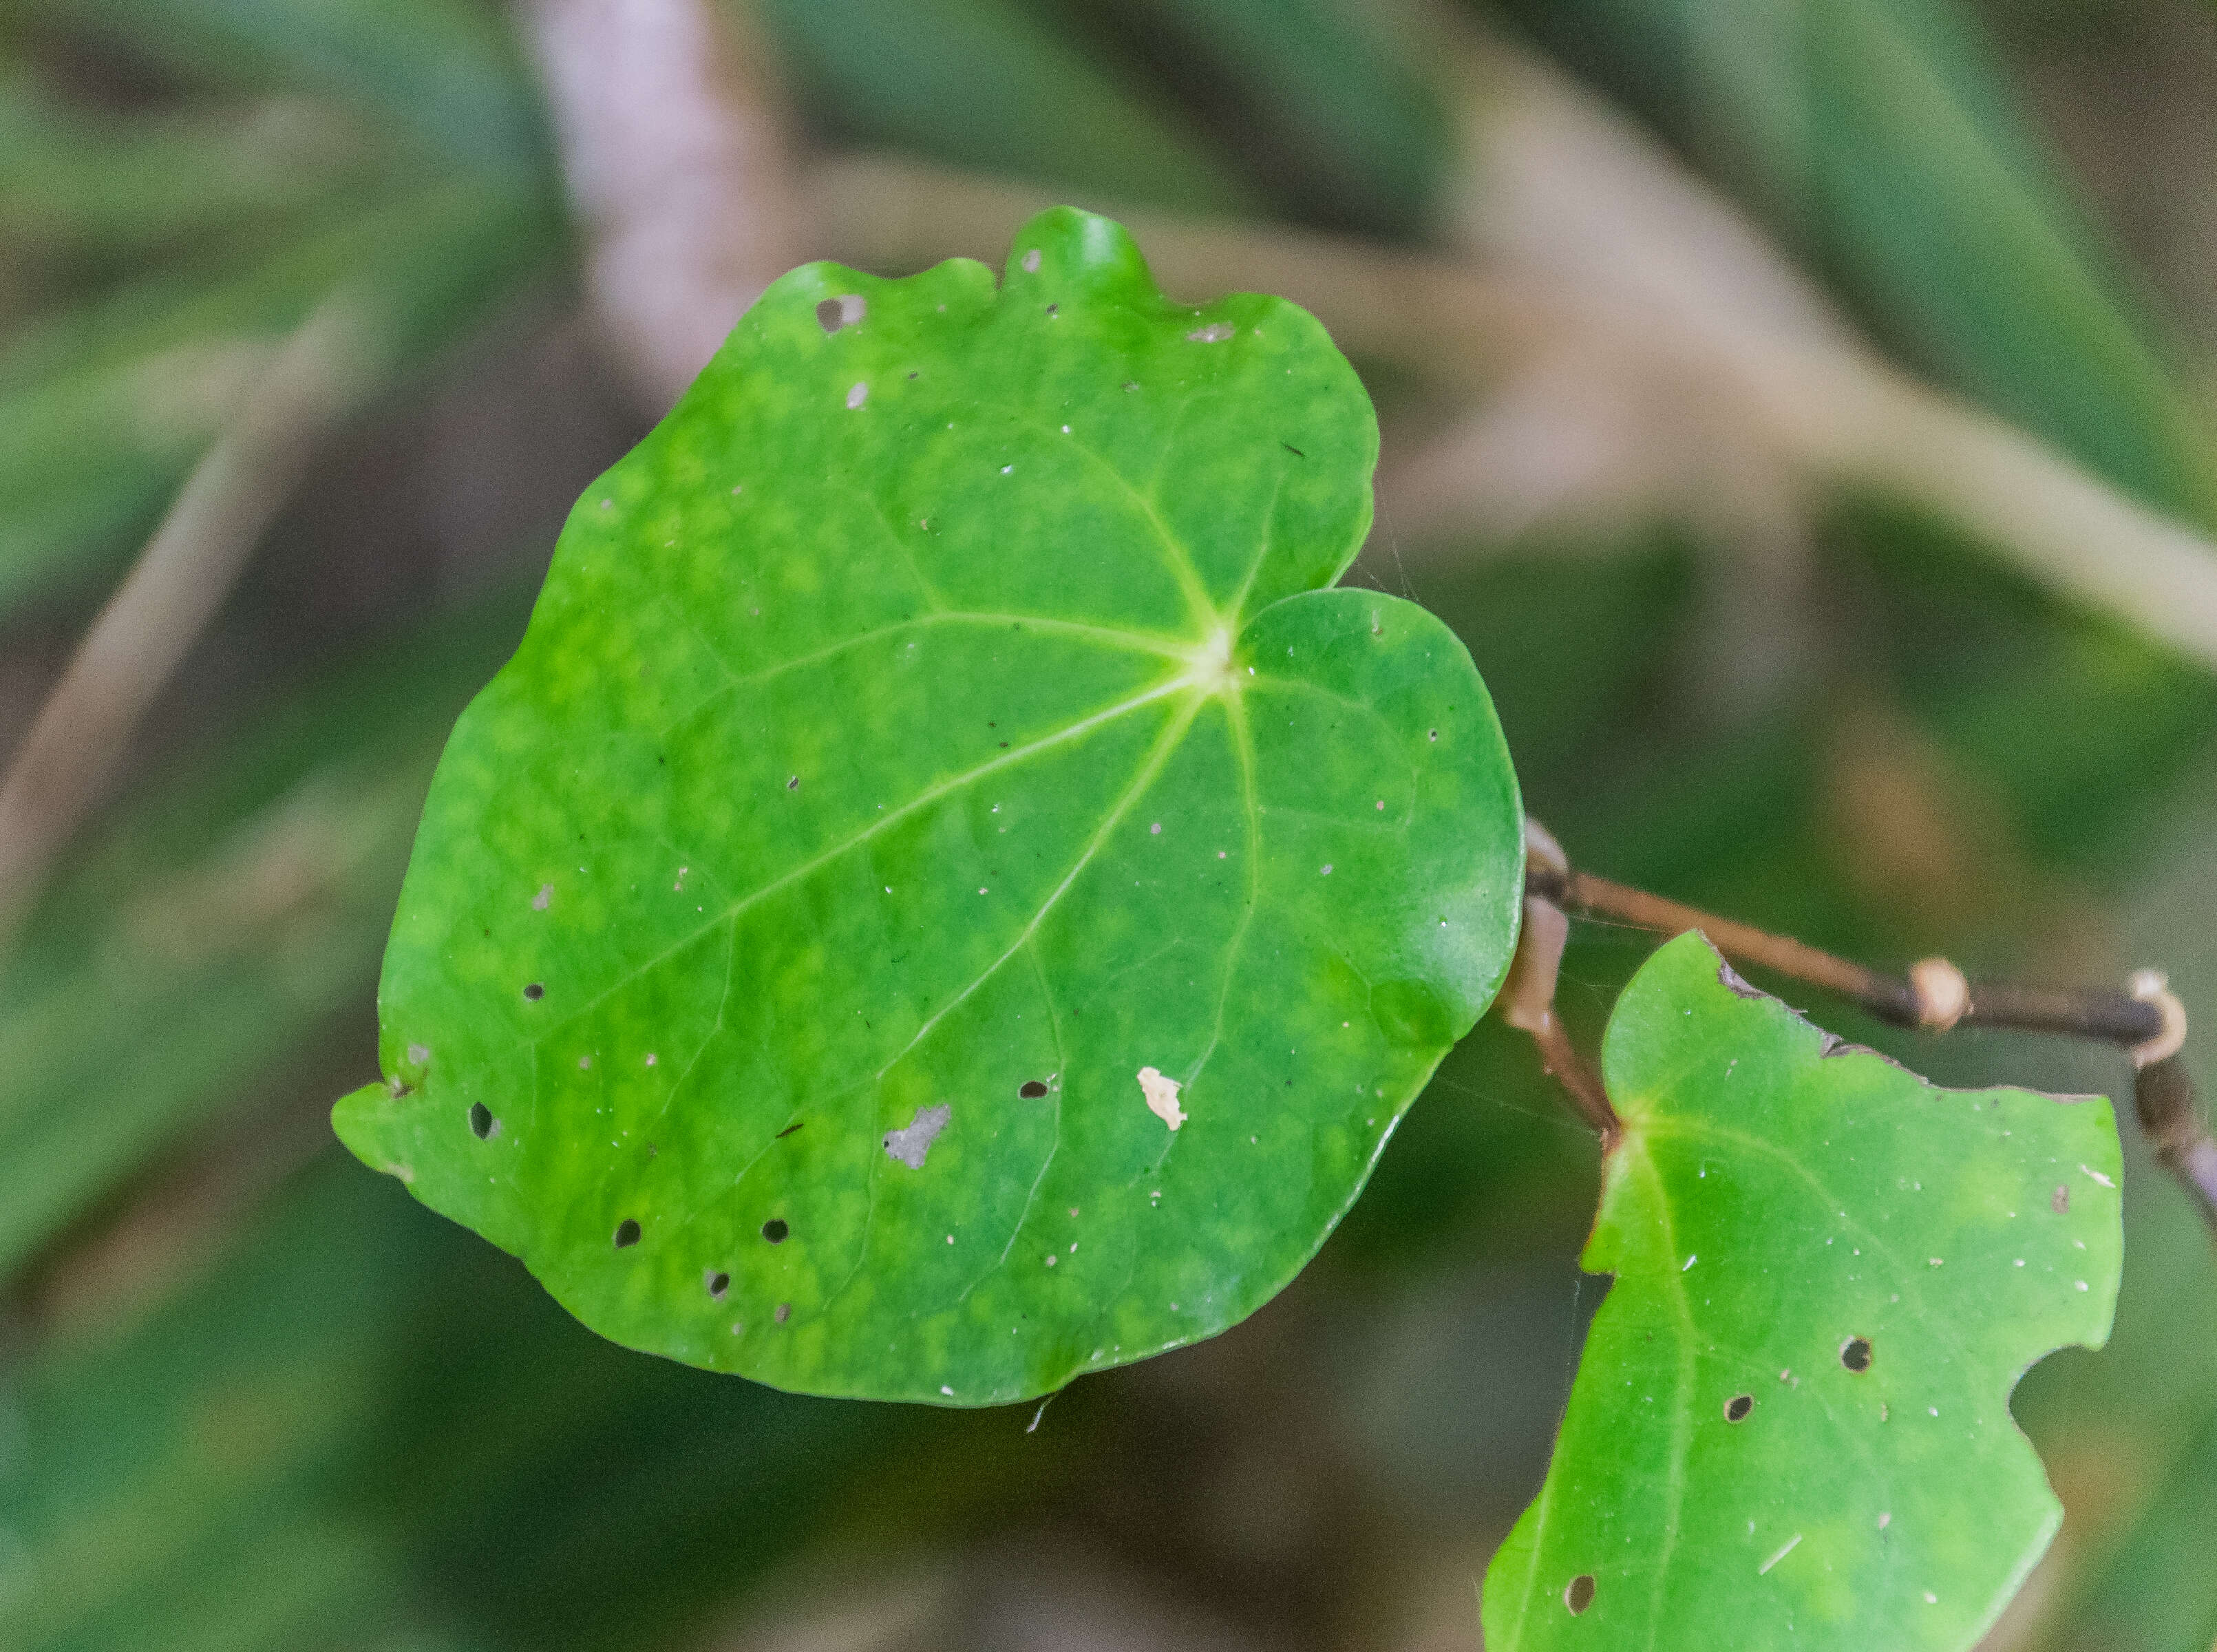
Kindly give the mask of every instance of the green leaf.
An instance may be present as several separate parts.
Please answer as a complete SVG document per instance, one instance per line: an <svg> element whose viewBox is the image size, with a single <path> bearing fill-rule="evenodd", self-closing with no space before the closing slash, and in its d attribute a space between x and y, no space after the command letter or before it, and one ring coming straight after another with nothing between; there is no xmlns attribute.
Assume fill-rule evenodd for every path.
<svg viewBox="0 0 2217 1652"><path fill-rule="evenodd" d="M1738 980L1697 934L1659 950L1623 993L1605 1038L1605 1075L1625 1132L1608 1159L1600 1215L1583 1265L1616 1278L1592 1327L1547 1482L1488 1569L1483 1607L1490 1648L1968 1647L2006 1602L2054 1532L2061 1511L2008 1406L2017 1377L2047 1351L2107 1338L2121 1267L2118 1138L2106 1100L2060 1101L2019 1090L1941 1091L1874 1053L1840 1043Z"/></svg>
<svg viewBox="0 0 2217 1652"><path fill-rule="evenodd" d="M1127 236L1104 219L1058 208L1019 233L1004 286L966 260L897 282L812 264L775 282L669 419L579 502L520 653L461 720L435 778L387 955L380 1005L386 1085L342 1100L335 1123L355 1152L518 1256L587 1324L626 1344L802 1390L968 1404L1009 1401L1225 1329L1285 1284L1352 1201L1403 1109L1494 993L1512 949L1522 879L1519 797L1491 704L1461 644L1411 603L1332 589L1368 527L1376 425L1359 381L1312 318L1281 300L1240 294L1199 310L1164 300Z"/></svg>

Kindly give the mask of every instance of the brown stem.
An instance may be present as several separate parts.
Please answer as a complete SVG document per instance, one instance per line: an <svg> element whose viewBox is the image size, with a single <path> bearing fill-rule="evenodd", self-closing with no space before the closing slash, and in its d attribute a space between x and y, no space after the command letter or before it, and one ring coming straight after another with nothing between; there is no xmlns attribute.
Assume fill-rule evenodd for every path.
<svg viewBox="0 0 2217 1652"><path fill-rule="evenodd" d="M2159 1038L2166 1028L2159 1004L2122 991L2101 988L2064 989L1997 981L1965 983L1968 996L1958 1012L1948 1016L1913 980L1887 975L1800 942L1578 870L1562 874L1536 865L1528 870L1527 889L1558 901L1570 913L1620 921L1667 934L1697 928L1730 959L1769 969L1847 998L1889 1024L1936 1031L1972 1025L2061 1033L2133 1048Z"/></svg>
<svg viewBox="0 0 2217 1652"><path fill-rule="evenodd" d="M1553 1007L1559 964L1568 933L1568 919L1559 906L1539 895L1527 894L1516 952L1498 999L1504 1020L1532 1036L1546 1070L1560 1082L1586 1123L1596 1131L1605 1151L1615 1144L1621 1125L1609 1101L1603 1080L1576 1049Z"/></svg>
<svg viewBox="0 0 2217 1652"><path fill-rule="evenodd" d="M1527 825L1537 832L1525 868L1526 913L1546 910L1607 919L1668 934L1698 929L1728 958L1771 970L1846 997L1889 1024L1938 1032L1967 1025L2055 1032L2118 1045L2134 1058L2136 1117L2158 1157L2217 1229L2217 1142L2208 1129L2194 1082L2177 1053L2185 1033L2183 1012L2158 975L2143 971L2128 992L2097 988L2063 989L2005 982L1970 982L1942 959L1923 960L1905 977L1888 976L1797 941L1572 869L1535 822ZM1551 1022L1553 966L1550 961L1546 1018ZM1546 1054L1550 1049L1541 1030L1528 1027ZM1514 1005L1504 1011L1513 1024L1523 1025ZM1578 1085L1565 1073L1565 1083L1578 1097Z"/></svg>
<svg viewBox="0 0 2217 1652"><path fill-rule="evenodd" d="M2206 1218L2217 1228L2217 1141L2213 1141L2203 1117L2195 1086L2181 1058L2174 1055L2142 1065L2135 1075L2135 1111L2144 1135L2154 1149L2159 1161L2197 1198Z"/></svg>

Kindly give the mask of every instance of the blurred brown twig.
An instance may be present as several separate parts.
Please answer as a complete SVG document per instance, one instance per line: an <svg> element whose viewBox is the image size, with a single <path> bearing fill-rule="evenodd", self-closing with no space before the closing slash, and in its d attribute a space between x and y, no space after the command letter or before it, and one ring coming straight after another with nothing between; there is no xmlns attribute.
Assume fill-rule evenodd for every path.
<svg viewBox="0 0 2217 1652"><path fill-rule="evenodd" d="M33 898L56 855L111 778L141 716L225 599L252 550L319 444L374 381L381 356L369 306L361 294L343 288L315 309L240 394L232 421L196 466L131 572L96 618L0 779L0 939L4 939Z"/></svg>
<svg viewBox="0 0 2217 1652"><path fill-rule="evenodd" d="M588 242L586 257L596 310L636 394L657 415L673 404L763 288L802 257L800 201L794 185L784 110L764 62L767 46L743 20L692 0L529 0L521 9L562 145L565 179Z"/></svg>

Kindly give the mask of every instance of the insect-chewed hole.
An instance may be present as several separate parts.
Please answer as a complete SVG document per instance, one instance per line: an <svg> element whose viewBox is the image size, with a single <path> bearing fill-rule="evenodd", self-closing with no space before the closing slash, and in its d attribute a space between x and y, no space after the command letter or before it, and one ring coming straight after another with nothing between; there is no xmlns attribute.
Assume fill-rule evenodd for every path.
<svg viewBox="0 0 2217 1652"><path fill-rule="evenodd" d="M728 1272L712 1271L704 1275L704 1282L707 1291L713 1300L721 1301L729 1290L730 1278Z"/></svg>
<svg viewBox="0 0 2217 1652"><path fill-rule="evenodd" d="M774 1217L765 1222L761 1230L764 1239L773 1245L781 1243L787 1236L790 1230L787 1222L782 1218Z"/></svg>
<svg viewBox="0 0 2217 1652"><path fill-rule="evenodd" d="M534 982L525 986L522 990L523 996L528 1000L536 1001L543 998L545 992L544 984Z"/></svg>
<svg viewBox="0 0 2217 1652"><path fill-rule="evenodd" d="M1567 1610L1574 1616L1582 1614L1591 1606L1596 1592L1596 1579L1591 1574L1581 1574L1572 1579L1565 1590L1563 1597Z"/></svg>
<svg viewBox="0 0 2217 1652"><path fill-rule="evenodd" d="M1751 1395L1743 1393L1733 1396L1725 1403L1724 1414L1728 1423L1738 1423L1744 1420L1752 1410L1754 1400Z"/></svg>
<svg viewBox="0 0 2217 1652"><path fill-rule="evenodd" d="M1034 1080L1026 1081L1020 1086L1019 1093L1021 1098L1028 1099L1037 1099L1045 1098L1049 1092L1049 1086L1043 1081Z"/></svg>
<svg viewBox="0 0 2217 1652"><path fill-rule="evenodd" d="M620 1249L635 1245L642 1236L640 1224L634 1219L627 1218L619 1223L613 1236L614 1247Z"/></svg>
<svg viewBox="0 0 2217 1652"><path fill-rule="evenodd" d="M494 1117L482 1101L472 1104L468 1113L469 1125L474 1135L481 1140L488 1139L493 1132L496 1123Z"/></svg>
<svg viewBox="0 0 2217 1652"><path fill-rule="evenodd" d="M1840 1362L1849 1371L1859 1373L1868 1370L1873 1363L1873 1346L1868 1339L1858 1336L1849 1339L1842 1345L1839 1354Z"/></svg>

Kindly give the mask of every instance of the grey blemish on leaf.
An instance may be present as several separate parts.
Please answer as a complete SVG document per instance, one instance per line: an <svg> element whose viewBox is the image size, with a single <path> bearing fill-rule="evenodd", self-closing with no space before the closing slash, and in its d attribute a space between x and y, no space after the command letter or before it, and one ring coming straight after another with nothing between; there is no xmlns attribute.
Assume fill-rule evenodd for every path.
<svg viewBox="0 0 2217 1652"><path fill-rule="evenodd" d="M543 912L549 908L553 893L553 886L550 882L542 885L532 900L531 905L533 910Z"/></svg>
<svg viewBox="0 0 2217 1652"><path fill-rule="evenodd" d="M887 1155L911 1169L923 1169L931 1145L946 1128L951 1117L951 1103L930 1107L918 1107L909 1126L886 1133L882 1142Z"/></svg>
<svg viewBox="0 0 2217 1652"><path fill-rule="evenodd" d="M1036 273L1041 266L1041 250L1035 247L1027 251L1022 261L1022 268L1028 273Z"/></svg>
<svg viewBox="0 0 2217 1652"><path fill-rule="evenodd" d="M1749 983L1732 968L1730 964L1720 958L1718 969L1719 980L1723 986L1740 998L1752 999L1761 999L1768 996Z"/></svg>
<svg viewBox="0 0 2217 1652"><path fill-rule="evenodd" d="M862 295L850 294L821 300L815 308L819 324L827 334L836 333L844 326L856 324L863 319L868 306Z"/></svg>
<svg viewBox="0 0 2217 1652"><path fill-rule="evenodd" d="M1222 342L1233 337L1237 329L1231 324L1220 322L1203 326L1188 333L1185 337L1189 342L1203 343Z"/></svg>

